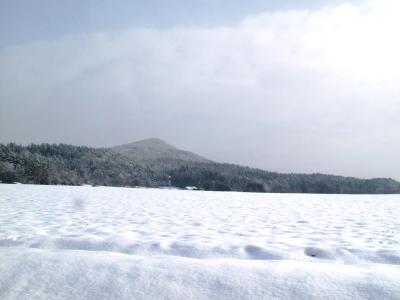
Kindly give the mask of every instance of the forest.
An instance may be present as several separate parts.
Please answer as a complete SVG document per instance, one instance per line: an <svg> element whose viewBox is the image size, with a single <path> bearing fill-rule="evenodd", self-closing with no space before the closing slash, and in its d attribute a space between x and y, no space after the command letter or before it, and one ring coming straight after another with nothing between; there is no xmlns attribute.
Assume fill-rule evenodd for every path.
<svg viewBox="0 0 400 300"><path fill-rule="evenodd" d="M273 172L231 164L226 164L209 161L194 161L165 157L146 159L115 151L111 148L95 148L62 144L33 144L26 146L10 143L0 145L0 181L4 183L18 183L64 185L81 185L86 184L95 186L152 187L171 187L184 188L188 186L194 186L201 190L220 191L265 192L293 193L380 194L400 193L400 183L390 178L360 179L348 177L319 174L285 174Z"/></svg>

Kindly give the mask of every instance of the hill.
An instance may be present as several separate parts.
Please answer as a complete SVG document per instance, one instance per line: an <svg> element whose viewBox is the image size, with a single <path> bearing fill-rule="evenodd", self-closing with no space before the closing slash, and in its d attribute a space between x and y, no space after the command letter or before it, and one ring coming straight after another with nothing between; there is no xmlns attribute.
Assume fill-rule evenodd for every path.
<svg viewBox="0 0 400 300"><path fill-rule="evenodd" d="M223 164L210 161L195 154L175 148L160 140L152 139L110 148L94 148L61 144L57 145L46 144L23 146L11 143L6 145L0 144L0 181L7 183L18 182L24 183L47 184L80 185L84 184L114 186L139 186L154 187L173 186L183 188L187 186L194 186L204 190L227 191L302 193L322 193L377 194L400 193L400 183L388 178L366 179L318 174L283 174L231 164Z"/></svg>
<svg viewBox="0 0 400 300"><path fill-rule="evenodd" d="M163 160L177 160L181 161L204 162L210 162L210 161L194 153L187 151L182 150L175 147L158 138L151 138L127 144L116 146L111 148L111 150L132 158L136 160L146 161Z"/></svg>

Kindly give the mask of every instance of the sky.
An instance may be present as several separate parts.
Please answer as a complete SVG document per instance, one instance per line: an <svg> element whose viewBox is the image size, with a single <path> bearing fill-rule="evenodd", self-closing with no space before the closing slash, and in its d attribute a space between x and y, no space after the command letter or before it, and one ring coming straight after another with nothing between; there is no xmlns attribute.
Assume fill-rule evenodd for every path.
<svg viewBox="0 0 400 300"><path fill-rule="evenodd" d="M236 163L279 172L325 173L366 178L377 177L390 177L400 180L400 38L399 0L333 1L257 1L222 0L176 1L101 1L1 0L0 5L0 143L62 143L93 146L111 146L156 136L174 145L217 161Z"/></svg>

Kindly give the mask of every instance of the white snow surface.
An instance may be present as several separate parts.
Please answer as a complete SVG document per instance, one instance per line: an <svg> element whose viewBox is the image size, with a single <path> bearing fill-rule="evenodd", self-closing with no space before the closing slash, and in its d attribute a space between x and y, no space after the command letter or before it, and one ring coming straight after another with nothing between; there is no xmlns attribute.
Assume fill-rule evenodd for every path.
<svg viewBox="0 0 400 300"><path fill-rule="evenodd" d="M400 299L400 195L329 195L233 193L131 188L12 185L0 184L0 299Z"/></svg>

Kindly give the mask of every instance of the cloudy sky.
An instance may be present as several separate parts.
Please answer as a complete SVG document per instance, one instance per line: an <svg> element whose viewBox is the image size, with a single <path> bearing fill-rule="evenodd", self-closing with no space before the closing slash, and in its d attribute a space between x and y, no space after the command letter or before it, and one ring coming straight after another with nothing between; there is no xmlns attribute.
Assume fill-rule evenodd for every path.
<svg viewBox="0 0 400 300"><path fill-rule="evenodd" d="M0 142L35 143L43 142L98 146L111 146L150 137L158 137L178 146L218 161L238 163L281 172L316 172L363 177L391 177L400 180L400 2L396 0L339 1L301 0L265 1L217 0L179 1L103 1L1 0L0 5Z"/></svg>

